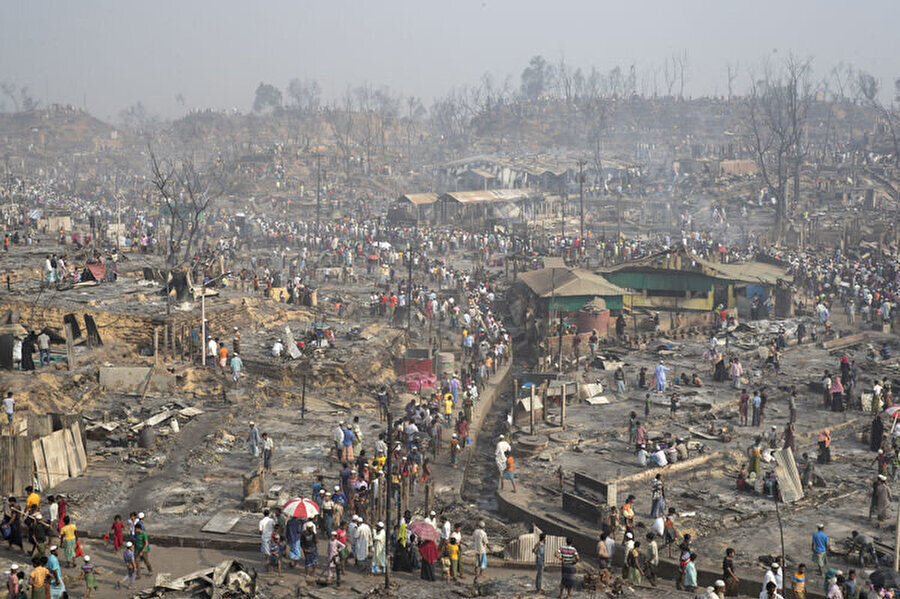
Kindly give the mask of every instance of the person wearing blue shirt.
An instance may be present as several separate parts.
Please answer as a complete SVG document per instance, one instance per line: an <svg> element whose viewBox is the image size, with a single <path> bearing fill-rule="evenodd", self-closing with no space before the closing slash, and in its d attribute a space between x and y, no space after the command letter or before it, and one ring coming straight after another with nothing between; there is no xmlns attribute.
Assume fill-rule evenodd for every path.
<svg viewBox="0 0 900 599"><path fill-rule="evenodd" d="M817 567L820 576L823 575L823 569L827 562L827 554L829 547L829 537L824 531L824 524L817 524L817 532L812 535L812 540L811 544L813 555L813 560Z"/></svg>
<svg viewBox="0 0 900 599"><path fill-rule="evenodd" d="M353 444L356 437L350 427L345 427L343 431L344 438L343 439L343 447L342 460L348 463L352 462L354 458L353 453Z"/></svg>
<svg viewBox="0 0 900 599"><path fill-rule="evenodd" d="M696 553L691 553L690 558L685 567L684 578L684 586L686 591L694 591L697 585L697 573L695 563L696 557Z"/></svg>

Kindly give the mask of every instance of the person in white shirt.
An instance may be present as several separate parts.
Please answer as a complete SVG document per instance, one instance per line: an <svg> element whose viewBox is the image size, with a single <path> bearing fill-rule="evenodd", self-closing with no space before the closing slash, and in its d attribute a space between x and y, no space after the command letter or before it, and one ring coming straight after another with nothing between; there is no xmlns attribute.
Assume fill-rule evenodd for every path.
<svg viewBox="0 0 900 599"><path fill-rule="evenodd" d="M785 599L782 595L777 593L775 584L776 583L772 582L767 584L760 594L758 599Z"/></svg>
<svg viewBox="0 0 900 599"><path fill-rule="evenodd" d="M665 452L662 448L658 446L657 451L652 454L652 461L658 466L662 467L667 465L668 461Z"/></svg>
<svg viewBox="0 0 900 599"><path fill-rule="evenodd" d="M442 542L448 542L451 534L451 525L449 521L446 516L441 516L441 523L442 521L440 532Z"/></svg>
<svg viewBox="0 0 900 599"><path fill-rule="evenodd" d="M280 339L277 339L273 345L271 351L273 357L281 357L282 353L283 353L285 348Z"/></svg>
<svg viewBox="0 0 900 599"><path fill-rule="evenodd" d="M40 361L42 365L50 365L50 338L43 330L37 339L39 348Z"/></svg>
<svg viewBox="0 0 900 599"><path fill-rule="evenodd" d="M428 514L430 515L423 519L426 523L437 529L436 514L437 513L433 510Z"/></svg>
<svg viewBox="0 0 900 599"><path fill-rule="evenodd" d="M3 401L3 405L4 411L7 417L10 428L12 428L13 422L13 416L14 412L15 400L11 391L9 391Z"/></svg>
<svg viewBox="0 0 900 599"><path fill-rule="evenodd" d="M274 531L275 524L275 520L269 516L269 509L263 510L263 517L259 522L258 528L261 536L261 550L266 559L270 554L271 547L269 542Z"/></svg>
<svg viewBox="0 0 900 599"><path fill-rule="evenodd" d="M215 366L217 362L218 346L214 338L209 338L207 345L207 359L206 366Z"/></svg>
<svg viewBox="0 0 900 599"><path fill-rule="evenodd" d="M486 554L490 549L486 533L484 530L485 525L484 521L480 521L473 532L473 547L476 555L475 578L476 582L487 566Z"/></svg>
<svg viewBox="0 0 900 599"><path fill-rule="evenodd" d="M771 565L770 569L766 571L762 585L762 591L765 592L769 583L775 584L775 589L778 590L777 574L780 569L779 565L774 561Z"/></svg>
<svg viewBox="0 0 900 599"><path fill-rule="evenodd" d="M511 451L511 447L503 435L499 435L495 450L495 461L501 476L506 466L506 454Z"/></svg>

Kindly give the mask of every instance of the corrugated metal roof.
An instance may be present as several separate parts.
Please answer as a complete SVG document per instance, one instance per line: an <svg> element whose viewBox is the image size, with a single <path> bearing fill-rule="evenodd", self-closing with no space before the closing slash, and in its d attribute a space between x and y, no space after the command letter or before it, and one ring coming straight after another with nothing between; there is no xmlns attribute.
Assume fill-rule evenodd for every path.
<svg viewBox="0 0 900 599"><path fill-rule="evenodd" d="M425 193L405 194L400 196L399 200L407 202L416 205L426 205L435 203L438 198L438 194L430 192Z"/></svg>
<svg viewBox="0 0 900 599"><path fill-rule="evenodd" d="M776 284L779 280L790 281L791 278L786 269L776 265L757 261L742 263L734 263L726 264L707 260L679 246L670 250L666 250L635 260L629 261L598 271L602 274L611 275L617 273L631 272L639 269L645 272L649 270L657 270L661 273L670 273L675 274L680 272L702 274L715 278L747 283L758 283L772 285ZM664 266L672 255L680 255L682 266L685 260L693 261L699 268L693 270L686 268L668 268Z"/></svg>
<svg viewBox="0 0 900 599"><path fill-rule="evenodd" d="M536 195L528 190L508 189L501 189L499 190L467 191L459 192L448 192L443 194L440 199L443 201L450 201L462 204L495 203L511 202L523 200Z"/></svg>
<svg viewBox="0 0 900 599"><path fill-rule="evenodd" d="M468 172L472 173L478 176L488 179L496 179L495 175L485 170L476 168L471 168Z"/></svg>
<svg viewBox="0 0 900 599"><path fill-rule="evenodd" d="M626 290L613 284L602 277L582 269L568 268L545 268L517 274L518 278L541 298L585 296L591 297L602 296L621 296L627 294Z"/></svg>

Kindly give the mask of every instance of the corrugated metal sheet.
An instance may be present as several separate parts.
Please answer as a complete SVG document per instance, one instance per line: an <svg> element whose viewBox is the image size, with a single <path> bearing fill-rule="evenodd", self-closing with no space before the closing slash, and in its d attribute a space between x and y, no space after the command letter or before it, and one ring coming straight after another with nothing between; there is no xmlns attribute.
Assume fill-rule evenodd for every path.
<svg viewBox="0 0 900 599"><path fill-rule="evenodd" d="M717 279L702 274L679 271L661 272L633 272L617 271L604 275L607 280L620 287L637 290L660 290L709 292L717 282Z"/></svg>
<svg viewBox="0 0 900 599"><path fill-rule="evenodd" d="M549 299L547 307L551 310L574 311L583 309L589 303L594 300L596 296L574 296L570 297L554 297ZM623 306L623 301L622 296L600 296L606 305L606 310L621 310Z"/></svg>
<svg viewBox="0 0 900 599"><path fill-rule="evenodd" d="M562 297L586 296L593 297L612 297L624 295L625 290L606 279L583 269L571 268L545 268L521 273L517 277L538 296L544 298L553 296Z"/></svg>
<svg viewBox="0 0 900 599"><path fill-rule="evenodd" d="M501 189L499 190L469 191L457 192L449 192L440 196L441 201L453 202L463 204L498 203L520 201L536 195L526 190L517 190Z"/></svg>
<svg viewBox="0 0 900 599"><path fill-rule="evenodd" d="M535 532L521 535L516 539L510 542L505 549L505 556L507 560L524 564L534 564L534 559L533 548L537 544L540 532L536 527ZM564 537L547 535L545 539L545 565L559 565L560 561L557 557L557 552L559 548L566 545Z"/></svg>
<svg viewBox="0 0 900 599"><path fill-rule="evenodd" d="M406 202L416 205L427 205L435 203L438 198L438 194L434 193L417 193L415 194L405 194L400 196L399 201Z"/></svg>

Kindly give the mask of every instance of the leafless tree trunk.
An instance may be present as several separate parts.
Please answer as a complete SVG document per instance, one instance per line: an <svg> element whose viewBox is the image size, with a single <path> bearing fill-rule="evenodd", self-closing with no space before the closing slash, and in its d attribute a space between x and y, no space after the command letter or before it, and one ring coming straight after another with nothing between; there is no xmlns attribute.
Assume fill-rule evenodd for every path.
<svg viewBox="0 0 900 599"><path fill-rule="evenodd" d="M878 99L879 83L871 74L860 71L858 77L858 85L861 95L867 102L879 115L884 122L891 139L893 150L895 165L900 165L900 144L898 144L897 125L898 116L893 109L889 109Z"/></svg>
<svg viewBox="0 0 900 599"><path fill-rule="evenodd" d="M164 236L165 247L167 315L171 309L169 298L172 272L191 261L199 235L201 222L212 202L225 191L224 167L218 167L205 176L196 169L192 158L187 157L176 160L160 160L154 151L150 148L151 184L155 189L161 204L161 212L168 220L168 229ZM158 236L163 233L159 229Z"/></svg>
<svg viewBox="0 0 900 599"><path fill-rule="evenodd" d="M753 149L763 182L776 200L775 228L777 237L783 240L787 218L787 194L789 179L793 176L795 198L799 193L800 168L808 147L805 138L807 112L813 97L809 83L810 62L790 57L779 72L775 71L769 63L764 64L762 80L752 80L751 92L748 99L747 122L750 145Z"/></svg>

